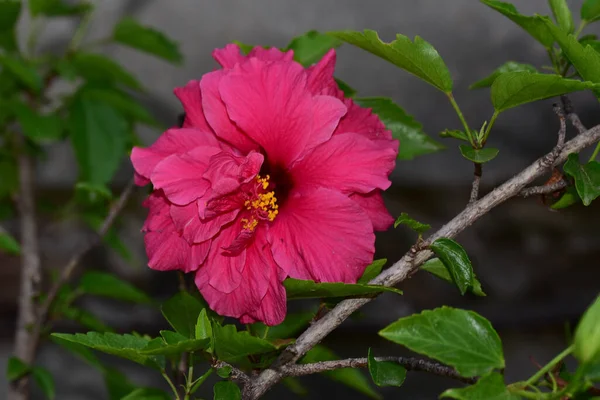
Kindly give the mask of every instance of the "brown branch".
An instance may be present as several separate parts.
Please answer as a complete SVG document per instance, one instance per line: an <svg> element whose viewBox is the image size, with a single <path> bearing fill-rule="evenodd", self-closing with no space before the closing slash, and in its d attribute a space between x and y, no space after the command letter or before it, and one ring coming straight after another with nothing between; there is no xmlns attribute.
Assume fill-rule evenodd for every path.
<svg viewBox="0 0 600 400"><path fill-rule="evenodd" d="M560 180L560 181L547 185L536 186L524 189L519 192L519 196L524 197L529 197L535 195L543 195L550 194L563 189L567 187L569 183L564 180Z"/></svg>
<svg viewBox="0 0 600 400"><path fill-rule="evenodd" d="M245 373L239 369L232 365L226 362L217 360L212 365L214 369L218 369L226 367L230 368L231 372L229 376L231 380L236 381L244 385L251 383L251 378Z"/></svg>
<svg viewBox="0 0 600 400"><path fill-rule="evenodd" d="M576 153L600 140L600 124L568 141L561 149L557 148L537 160L518 174L477 201L468 205L463 211L426 240L423 247L441 237L454 237L492 209L507 200L519 194L526 186L546 172L548 168L565 161L569 154ZM280 370L288 364L294 363L309 350L322 340L354 312L372 300L372 298L348 299L341 302L332 310L310 326L293 344L287 347L271 367L265 370L249 384L245 385L243 394L245 399L258 399L282 378ZM416 269L433 254L428 250L419 250L416 255L406 254L389 268L373 279L370 283L388 286L393 286L403 281Z"/></svg>
<svg viewBox="0 0 600 400"><path fill-rule="evenodd" d="M480 183L482 175L482 164L478 163L474 163L474 178L473 180L469 203L473 203L473 202L477 201L478 197L479 197Z"/></svg>
<svg viewBox="0 0 600 400"><path fill-rule="evenodd" d="M441 364L423 359L408 357L397 357L389 356L387 357L374 357L378 361L385 361L398 363L410 371L420 371L451 378L465 383L472 384L476 382L477 378L466 378L461 376L454 368ZM344 368L365 368L369 365L367 358L348 358L350 359L327 361L305 364L295 364L287 365L281 368L280 372L284 377L295 376L300 376L318 373Z"/></svg>
<svg viewBox="0 0 600 400"><path fill-rule="evenodd" d="M583 133L587 130L581 121L579 117L574 111L571 101L567 95L561 95L561 99L563 106L565 112L572 125L575 127L579 134Z"/></svg>
<svg viewBox="0 0 600 400"><path fill-rule="evenodd" d="M558 134L557 148L562 148L565 142L566 136L566 122L565 115L562 109L557 104L553 104L553 111L555 112L559 119L560 127Z"/></svg>

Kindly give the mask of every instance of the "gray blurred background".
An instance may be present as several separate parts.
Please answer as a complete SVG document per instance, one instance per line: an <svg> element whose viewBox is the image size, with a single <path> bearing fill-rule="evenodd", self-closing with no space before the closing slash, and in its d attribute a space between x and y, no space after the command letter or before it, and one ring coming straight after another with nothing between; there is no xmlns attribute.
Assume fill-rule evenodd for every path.
<svg viewBox="0 0 600 400"><path fill-rule="evenodd" d="M99 3L88 40L106 37L121 16L130 15L163 31L180 43L186 64L179 68L132 50L110 45L104 51L125 65L148 89L142 100L165 125L174 125L181 108L171 90L217 67L210 54L213 49L235 40L253 44L283 46L293 37L309 30L374 29L387 41L397 33L422 36L436 47L449 67L455 83L455 96L471 125L477 127L492 114L488 90L468 91L468 86L508 60L531 63L539 67L548 63L544 49L511 21L474 0L307 0L219 0L104 0ZM565 347L565 325L573 324L600 289L600 234L595 224L600 213L598 204L586 208L578 205L560 213L548 211L536 198L512 200L491 212L458 237L470 256L487 297L461 296L455 288L422 272L401 285L405 296L384 295L364 308L362 317L343 324L325 341L343 357L365 357L369 346L377 356L409 354L401 348L378 339L376 332L399 317L445 304L475 310L492 321L502 339L507 361L506 375L508 382L530 376L536 369L529 357L543 364ZM456 141L439 139L449 147L442 152L398 164L385 200L394 216L404 212L437 228L453 217L468 201L473 165L460 156ZM429 85L359 49L344 45L338 52L337 76L358 90L360 96L390 96L422 123L426 132L434 138L444 128L460 128L460 124L446 98ZM494 128L488 145L501 149L498 157L484 168L482 187L484 194L551 149L559 126L549 99L502 113ZM105 247L95 249L85 258L83 268L113 271L162 300L176 291L177 275L148 270L140 230L146 213L140 204L145 192L139 189L122 219L119 234L135 255L129 263ZM58 399L107 399L100 374L52 344L43 347L38 361L55 373ZM7 388L3 370L12 348L19 270L18 258L0 257L0 394ZM59 221L39 216L44 268L61 267L90 232L74 220ZM68 199L77 176L74 157L68 146L48 147L48 159L39 167L39 200ZM166 327L156 309L103 301L86 301L85 306L120 332L135 331L153 333ZM403 388L380 390L385 398L434 399L444 390L459 383L421 373L409 373ZM400 227L378 236L378 256L396 261L416 239L412 233ZM303 379L309 387L311 399L367 398L320 376ZM52 20L42 37L41 50L61 50L77 25L75 19ZM571 95L577 112L588 127L600 123L598 103L590 92ZM128 363L106 358L140 385L161 386L159 376ZM546 0L513 0L523 14L550 14ZM113 186L116 193L129 178L133 169L125 162ZM140 134L146 144L153 142L160 132L140 128ZM280 385L266 397L295 396ZM570 1L577 22L582 0ZM587 28L584 33L600 33L599 23ZM202 396L212 399L212 388L207 384ZM24 39L29 26L25 16L21 34ZM7 227L18 234L15 220ZM74 329L67 325L56 329Z"/></svg>

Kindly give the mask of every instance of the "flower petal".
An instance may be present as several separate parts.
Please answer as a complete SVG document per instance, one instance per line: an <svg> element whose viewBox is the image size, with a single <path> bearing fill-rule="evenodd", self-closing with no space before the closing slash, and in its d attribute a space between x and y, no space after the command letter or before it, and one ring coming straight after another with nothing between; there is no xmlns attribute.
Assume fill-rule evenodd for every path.
<svg viewBox="0 0 600 400"><path fill-rule="evenodd" d="M387 189L391 183L388 178L395 165L397 150L387 142L381 141L373 141L357 134L350 133L334 136L327 142L317 147L294 164L290 172L297 188L322 186L347 193L358 192L367 193L377 188L382 189Z"/></svg>
<svg viewBox="0 0 600 400"><path fill-rule="evenodd" d="M355 193L348 197L353 200L359 204L359 205L372 221L374 230L377 231L385 231L393 224L394 219L388 211L384 203L380 190L375 190L366 194Z"/></svg>
<svg viewBox="0 0 600 400"><path fill-rule="evenodd" d="M275 262L292 277L299 279L310 279L320 282L336 282L355 283L373 259L375 238L371 221L358 204L338 192L324 188L318 188L309 191L292 193L269 228L269 236Z"/></svg>
<svg viewBox="0 0 600 400"><path fill-rule="evenodd" d="M336 135L346 133L356 133L373 140L381 140L392 141L392 136L391 131L386 129L385 125L381 121L377 115L372 113L371 108L364 108L359 106L350 99L345 99L344 102L348 110L345 116L340 121L334 133Z"/></svg>
<svg viewBox="0 0 600 400"><path fill-rule="evenodd" d="M224 48L220 49L215 49L212 53L213 58L225 69L229 69L233 68L236 64L240 63L246 60L246 56L242 55L238 45L234 44L227 44Z"/></svg>
<svg viewBox="0 0 600 400"><path fill-rule="evenodd" d="M337 97L343 100L343 92L338 87L333 76L335 68L336 56L335 49L330 49L317 64L312 66L307 69L307 88L315 95L328 95Z"/></svg>
<svg viewBox="0 0 600 400"><path fill-rule="evenodd" d="M237 216L239 209L235 209L227 213L221 214L205 219L200 219L199 214L198 204L194 202L184 206L172 205L170 209L170 215L177 230L182 233L182 237L190 243L200 243L210 239L217 235L223 226L234 220Z"/></svg>
<svg viewBox="0 0 600 400"><path fill-rule="evenodd" d="M323 143L330 139L340 120L346 113L346 106L339 100L330 96L315 96L313 99L313 109L312 113L313 117L313 126L307 146L303 151L306 152Z"/></svg>
<svg viewBox="0 0 600 400"><path fill-rule="evenodd" d="M274 278L280 274L281 269L273 261L272 266L271 276L268 289L259 306L256 310L240 317L240 322L246 324L246 323L263 322L267 325L274 326L283 322L287 311L286 296L286 291L281 281L283 278L278 279Z"/></svg>
<svg viewBox="0 0 600 400"><path fill-rule="evenodd" d="M228 152L222 152L212 156L207 169L203 176L206 180L210 182L214 197L227 194L239 189L241 185L248 182L258 174L264 160L264 156L256 152L252 151L246 156L237 156Z"/></svg>
<svg viewBox="0 0 600 400"><path fill-rule="evenodd" d="M202 97L200 87L200 81L196 80L192 80L183 87L178 87L174 89L174 93L181 102L185 112L185 117L183 125L184 128L192 127L207 132L212 132L212 131L205 118L202 106Z"/></svg>
<svg viewBox="0 0 600 400"><path fill-rule="evenodd" d="M273 47L266 49L260 46L255 46L248 54L248 59L254 57L260 60L265 61L280 61L291 62L293 59L293 50L291 50L284 52L275 47Z"/></svg>

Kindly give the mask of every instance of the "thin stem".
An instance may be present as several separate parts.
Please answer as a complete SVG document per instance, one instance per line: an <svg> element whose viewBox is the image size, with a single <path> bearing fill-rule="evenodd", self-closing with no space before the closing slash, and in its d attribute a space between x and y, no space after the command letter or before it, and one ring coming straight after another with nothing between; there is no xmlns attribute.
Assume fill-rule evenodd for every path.
<svg viewBox="0 0 600 400"><path fill-rule="evenodd" d="M519 196L524 197L529 197L535 195L539 195L550 194L563 189L568 186L568 182L561 179L560 181L547 185L536 186L524 189L519 193Z"/></svg>
<svg viewBox="0 0 600 400"><path fill-rule="evenodd" d="M471 131L464 116L457 103L452 93L450 92L446 94L448 98L459 118L462 124L470 143L473 147L477 147Z"/></svg>
<svg viewBox="0 0 600 400"><path fill-rule="evenodd" d="M592 161L596 160L597 155L600 153L600 143L598 143L595 148L594 151L590 157L588 161Z"/></svg>
<svg viewBox="0 0 600 400"><path fill-rule="evenodd" d="M578 28L575 32L574 34L576 39L577 38L578 38L582 31L587 25L588 21L584 20L582 20Z"/></svg>
<svg viewBox="0 0 600 400"><path fill-rule="evenodd" d="M36 46L39 36L45 25L45 19L35 18L32 23L32 28L29 34L26 45L27 53L32 58L35 54Z"/></svg>
<svg viewBox="0 0 600 400"><path fill-rule="evenodd" d="M567 356L572 353L575 346L571 345L559 354L543 367L535 374L526 381L525 384L527 386L535 384L537 382L547 373L559 362Z"/></svg>
<svg viewBox="0 0 600 400"><path fill-rule="evenodd" d="M165 370L161 370L161 374L165 380L166 380L170 387L174 395L176 400L180 400L180 397L178 392L173 382L170 378L166 373Z"/></svg>
<svg viewBox="0 0 600 400"><path fill-rule="evenodd" d="M482 175L482 164L478 163L474 163L474 178L473 180L471 193L469 202L471 203L476 202L479 196L480 184L480 183Z"/></svg>
<svg viewBox="0 0 600 400"><path fill-rule="evenodd" d="M509 391L513 394L514 394L523 398L529 399L538 400L545 398L545 396L541 397L539 393L534 393L529 391L518 389L513 389L509 387Z"/></svg>
<svg viewBox="0 0 600 400"><path fill-rule="evenodd" d="M496 111L495 111L486 127L483 137L481 141L482 147L486 143L492 128L500 112Z"/></svg>
<svg viewBox="0 0 600 400"><path fill-rule="evenodd" d="M68 46L68 51L72 52L76 50L80 45L84 38L88 30L89 25L91 21L93 13L89 12L84 15L79 24Z"/></svg>
<svg viewBox="0 0 600 400"><path fill-rule="evenodd" d="M193 376L194 367L193 364L193 352L189 352L189 364L188 373L186 379L186 383L184 400L190 400L191 390L194 383Z"/></svg>
<svg viewBox="0 0 600 400"><path fill-rule="evenodd" d="M265 330L262 336L262 339L266 339L270 328L269 326L266 326Z"/></svg>

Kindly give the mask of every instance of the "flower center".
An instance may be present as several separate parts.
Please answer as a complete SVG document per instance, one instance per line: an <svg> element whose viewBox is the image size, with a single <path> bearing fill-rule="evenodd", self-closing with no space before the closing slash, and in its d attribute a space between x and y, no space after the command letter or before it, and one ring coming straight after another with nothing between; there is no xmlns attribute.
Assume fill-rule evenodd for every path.
<svg viewBox="0 0 600 400"><path fill-rule="evenodd" d="M245 201L244 205L249 212L249 217L241 219L243 229L251 231L254 231L260 220L264 220L272 222L279 213L277 201L274 191L267 191L270 184L270 176L261 177L261 175L257 175L251 192L249 198Z"/></svg>

